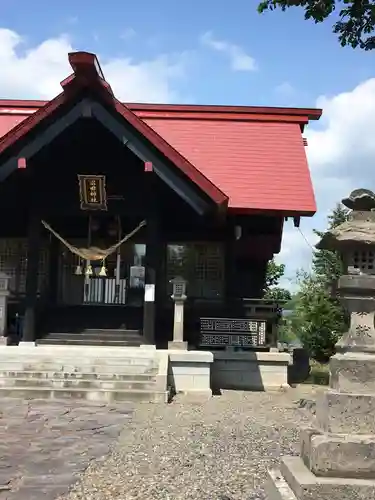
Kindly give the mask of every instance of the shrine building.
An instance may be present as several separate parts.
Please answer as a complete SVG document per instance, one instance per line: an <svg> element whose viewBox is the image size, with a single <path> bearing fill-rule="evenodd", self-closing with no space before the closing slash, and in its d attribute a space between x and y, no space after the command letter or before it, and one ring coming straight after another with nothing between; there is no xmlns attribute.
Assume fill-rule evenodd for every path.
<svg viewBox="0 0 375 500"><path fill-rule="evenodd" d="M0 100L0 271L9 288L4 335L17 330L21 342L80 344L87 342L114 345L154 344L163 347L173 338L174 306L172 296L173 279L185 281L184 341L198 348L223 347L227 344L267 349L275 343L274 329L278 305L262 300L267 264L280 250L284 221L290 217L298 227L301 217L311 217L317 210L305 151L304 126L321 117L321 110L268 107L123 103L117 100L94 54L77 52L68 54L73 73L61 82L62 92L50 101Z"/></svg>

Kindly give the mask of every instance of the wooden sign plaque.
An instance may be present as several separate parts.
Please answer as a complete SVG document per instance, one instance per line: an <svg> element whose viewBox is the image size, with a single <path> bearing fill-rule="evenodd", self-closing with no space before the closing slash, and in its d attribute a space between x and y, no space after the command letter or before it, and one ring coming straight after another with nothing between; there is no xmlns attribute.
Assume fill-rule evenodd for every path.
<svg viewBox="0 0 375 500"><path fill-rule="evenodd" d="M82 210L107 210L106 184L104 175L78 175L79 184L80 200L80 206Z"/></svg>

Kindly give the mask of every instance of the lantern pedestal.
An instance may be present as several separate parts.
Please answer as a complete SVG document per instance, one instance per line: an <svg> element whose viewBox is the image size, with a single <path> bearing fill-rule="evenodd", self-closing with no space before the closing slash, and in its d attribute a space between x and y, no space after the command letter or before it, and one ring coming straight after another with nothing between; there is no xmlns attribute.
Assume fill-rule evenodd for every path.
<svg viewBox="0 0 375 500"><path fill-rule="evenodd" d="M375 306L375 275L344 275L339 279L338 288L341 300L346 309L350 315L350 327L347 333L345 333L336 346L338 352L358 352L375 354L375 330L374 326Z"/></svg>

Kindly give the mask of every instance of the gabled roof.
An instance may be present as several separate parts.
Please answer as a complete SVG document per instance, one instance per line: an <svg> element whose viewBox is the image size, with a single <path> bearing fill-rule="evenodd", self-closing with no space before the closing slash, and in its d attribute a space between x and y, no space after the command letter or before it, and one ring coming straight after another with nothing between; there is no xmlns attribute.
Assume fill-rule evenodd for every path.
<svg viewBox="0 0 375 500"><path fill-rule="evenodd" d="M144 137L207 195L218 205L227 205L228 197L208 179L195 167L154 130L132 112L127 106L116 99L108 83L104 79L100 66L95 55L83 52L69 54L69 61L73 69L74 73L61 82L64 91L54 99L47 103L13 128L0 139L0 155L30 132L36 126L55 112L81 90L86 87L90 87L98 91L108 104L118 113L138 132Z"/></svg>
<svg viewBox="0 0 375 500"><path fill-rule="evenodd" d="M229 208L238 212L275 212L285 215L313 215L317 210L301 132L309 120L319 119L322 111L317 109L208 106L141 104L121 103L114 98L111 88L103 78L95 56L87 53L75 53L68 56L75 73L62 82L64 92L52 101L0 101L0 138L0 154L65 100L76 87L90 82L98 86L106 99L127 121L143 135L164 155L218 204L226 204L229 198Z"/></svg>

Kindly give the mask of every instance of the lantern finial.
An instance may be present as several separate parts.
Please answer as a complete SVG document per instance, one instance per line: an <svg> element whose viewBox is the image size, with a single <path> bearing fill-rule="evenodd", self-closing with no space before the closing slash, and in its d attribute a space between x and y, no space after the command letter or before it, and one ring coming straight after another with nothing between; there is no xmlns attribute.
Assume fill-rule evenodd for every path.
<svg viewBox="0 0 375 500"><path fill-rule="evenodd" d="M352 191L348 197L343 199L342 202L346 207L354 211L370 211L375 209L375 194L370 190L361 188Z"/></svg>

